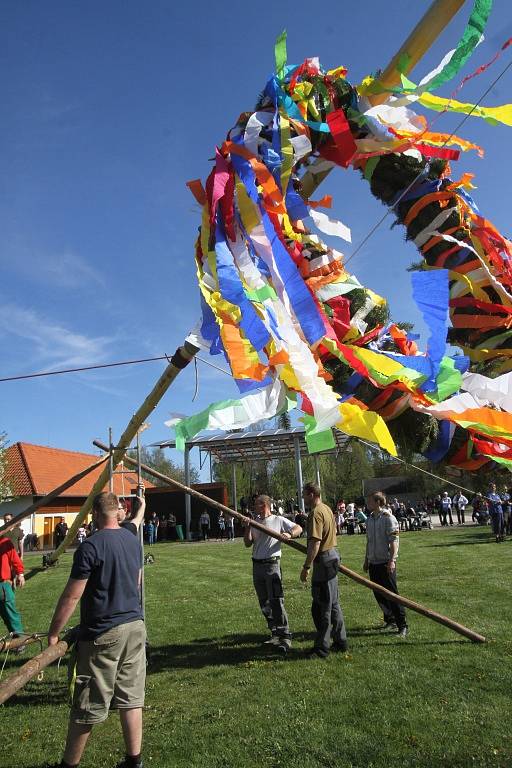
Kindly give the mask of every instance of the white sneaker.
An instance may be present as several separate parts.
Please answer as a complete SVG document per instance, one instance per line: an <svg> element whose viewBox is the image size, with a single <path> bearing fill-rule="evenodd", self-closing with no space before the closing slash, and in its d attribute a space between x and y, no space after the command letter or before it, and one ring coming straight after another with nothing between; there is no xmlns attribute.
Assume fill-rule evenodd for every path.
<svg viewBox="0 0 512 768"><path fill-rule="evenodd" d="M271 635L270 639L265 640L263 644L273 645L277 646L280 642L280 638L276 635Z"/></svg>

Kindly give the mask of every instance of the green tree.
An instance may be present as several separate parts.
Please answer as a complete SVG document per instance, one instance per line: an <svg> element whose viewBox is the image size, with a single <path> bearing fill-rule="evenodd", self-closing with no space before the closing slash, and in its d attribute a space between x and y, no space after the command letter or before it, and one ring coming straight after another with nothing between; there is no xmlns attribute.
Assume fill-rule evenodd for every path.
<svg viewBox="0 0 512 768"><path fill-rule="evenodd" d="M146 447L142 447L140 452L141 454L141 463L149 466L159 472L182 483L186 482L184 468L179 466L166 456L164 450L158 447L150 448ZM151 481L154 485L161 486L167 485L163 481L158 479L143 471L142 474L144 478ZM190 483L199 483L199 471L194 467L190 467ZM131 451L130 456L137 460L137 451Z"/></svg>
<svg viewBox="0 0 512 768"><path fill-rule="evenodd" d="M8 444L7 434L4 432L0 432L0 503L8 499L12 499L13 495L13 490L9 482L6 477L7 463L6 451Z"/></svg>

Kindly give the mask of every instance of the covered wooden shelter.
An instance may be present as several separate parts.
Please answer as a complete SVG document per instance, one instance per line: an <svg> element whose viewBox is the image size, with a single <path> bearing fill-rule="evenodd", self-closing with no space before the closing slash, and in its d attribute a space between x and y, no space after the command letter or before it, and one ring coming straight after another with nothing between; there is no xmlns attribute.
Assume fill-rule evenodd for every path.
<svg viewBox="0 0 512 768"><path fill-rule="evenodd" d="M301 492L303 483L302 466L302 457L310 455L306 443L305 430L302 426L289 429L275 429L239 431L226 433L220 432L197 437L186 442L184 456L185 484L190 486L190 453L193 448L199 448L201 469L206 459L210 459L210 476L212 458L220 463L232 465L232 478L231 487L233 508L237 510L236 464L263 461L269 462L278 459L294 459L297 496L300 508L304 510ZM350 438L338 430L334 430L336 447L314 454L316 482L321 486L320 470L317 459L319 455L338 455L346 449ZM191 505L190 496L186 496L186 536L190 539ZM176 447L174 439L155 444L162 449Z"/></svg>

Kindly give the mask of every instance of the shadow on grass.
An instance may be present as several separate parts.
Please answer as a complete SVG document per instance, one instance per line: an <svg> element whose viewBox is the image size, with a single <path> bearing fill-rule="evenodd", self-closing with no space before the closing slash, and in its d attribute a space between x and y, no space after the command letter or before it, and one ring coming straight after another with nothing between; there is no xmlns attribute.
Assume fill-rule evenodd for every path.
<svg viewBox="0 0 512 768"><path fill-rule="evenodd" d="M21 689L5 702L2 707L6 708L13 707L30 705L39 706L49 705L53 706L68 703L68 691L66 681L52 681L32 682Z"/></svg>
<svg viewBox="0 0 512 768"><path fill-rule="evenodd" d="M441 543L427 544L426 548L447 548L456 546L469 545L494 544L496 543L492 532L484 531L474 535L470 538L459 538L456 540L446 541Z"/></svg>
<svg viewBox="0 0 512 768"><path fill-rule="evenodd" d="M294 639L300 641L308 641L312 644L306 649L292 647L286 656L282 656L277 649L269 645L262 645L262 636L258 634L242 634L213 638L199 638L185 645L172 644L157 646L152 646L148 672L156 673L172 669L199 669L210 666L244 665L251 662L270 663L280 659L291 661L301 661L312 646L315 633L299 632L294 635ZM355 628L348 631L348 639L351 653L360 650L364 653L363 647L352 646L351 639L358 637L372 638L372 647L390 647L411 650L420 646L438 646L468 644L468 639L415 640L414 636L405 641L397 638L395 643L389 642L395 633L382 631L371 628ZM373 642L374 636L381 637L383 642Z"/></svg>

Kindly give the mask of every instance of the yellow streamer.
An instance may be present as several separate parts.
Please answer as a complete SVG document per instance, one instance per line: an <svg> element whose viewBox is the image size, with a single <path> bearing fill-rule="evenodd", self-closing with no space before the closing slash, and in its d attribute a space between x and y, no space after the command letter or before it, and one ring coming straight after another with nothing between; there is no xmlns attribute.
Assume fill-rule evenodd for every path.
<svg viewBox="0 0 512 768"><path fill-rule="evenodd" d="M340 404L339 408L342 419L336 426L340 430L349 435L362 438L377 443L380 447L389 452L393 456L397 455L396 447L387 426L378 413L368 410L364 410L358 406L349 402L345 402Z"/></svg>

